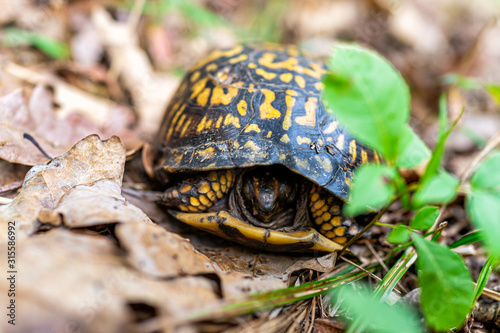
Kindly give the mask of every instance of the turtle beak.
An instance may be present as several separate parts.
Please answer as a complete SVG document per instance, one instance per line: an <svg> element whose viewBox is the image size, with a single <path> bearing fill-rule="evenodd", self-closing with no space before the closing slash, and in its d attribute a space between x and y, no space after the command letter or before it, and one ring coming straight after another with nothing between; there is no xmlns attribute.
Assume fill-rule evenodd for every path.
<svg viewBox="0 0 500 333"><path fill-rule="evenodd" d="M180 221L195 227L217 235L229 240L243 245L268 251L281 252L289 252L293 251L304 252L320 251L323 252L332 252L342 250L343 246L330 240L314 229L310 228L293 232L283 232L254 226L244 222L230 215L227 211L223 211L207 213L186 213L170 210L170 214Z"/></svg>

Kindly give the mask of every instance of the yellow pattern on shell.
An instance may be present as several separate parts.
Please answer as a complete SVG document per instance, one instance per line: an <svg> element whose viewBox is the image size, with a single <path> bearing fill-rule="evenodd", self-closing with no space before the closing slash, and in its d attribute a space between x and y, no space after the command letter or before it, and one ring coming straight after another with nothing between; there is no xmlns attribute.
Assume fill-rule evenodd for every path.
<svg viewBox="0 0 500 333"><path fill-rule="evenodd" d="M328 158L316 155L315 154L315 158L318 163L323 170L328 173L331 173L333 169L332 163L331 162Z"/></svg>
<svg viewBox="0 0 500 333"><path fill-rule="evenodd" d="M350 154L352 158L352 162L354 163L356 159L357 155L356 142L354 139L350 141L349 146L349 154Z"/></svg>
<svg viewBox="0 0 500 333"><path fill-rule="evenodd" d="M285 83L289 83L293 78L293 74L289 73L284 73L280 75L280 80Z"/></svg>
<svg viewBox="0 0 500 333"><path fill-rule="evenodd" d="M191 92L190 98L192 99L195 97L205 89L208 78L209 77L205 77L198 81L193 84L191 88L192 94Z"/></svg>
<svg viewBox="0 0 500 333"><path fill-rule="evenodd" d="M280 117L281 113L270 104L275 100L275 94L273 91L266 89L261 89L262 94L263 93L265 98L263 102L260 106L259 108L260 114L260 119L276 119Z"/></svg>
<svg viewBox="0 0 500 333"><path fill-rule="evenodd" d="M210 95L211 90L210 88L206 88L197 96L196 100L197 104L203 107L208 103L208 99Z"/></svg>
<svg viewBox="0 0 500 333"><path fill-rule="evenodd" d="M263 68L259 68L255 70L256 74L261 76L265 78L263 79L270 80L275 79L276 75L275 73L268 72L262 69Z"/></svg>
<svg viewBox="0 0 500 333"><path fill-rule="evenodd" d="M196 154L201 157L212 157L214 154L215 149L212 147L208 147L208 148L201 150L196 151Z"/></svg>
<svg viewBox="0 0 500 333"><path fill-rule="evenodd" d="M231 64L235 64L239 62L244 61L248 59L248 55L244 54L240 54L240 55L234 58L229 59L228 62Z"/></svg>
<svg viewBox="0 0 500 333"><path fill-rule="evenodd" d="M368 162L368 158L367 153L364 149L361 149L361 162L362 164L366 164Z"/></svg>
<svg viewBox="0 0 500 333"><path fill-rule="evenodd" d="M310 143L311 145L312 140L310 138L306 137L297 136L296 140L298 145L305 144L309 145Z"/></svg>
<svg viewBox="0 0 500 333"><path fill-rule="evenodd" d="M195 71L191 76L190 81L193 82L197 81L198 80L200 76L200 72L199 71Z"/></svg>
<svg viewBox="0 0 500 333"><path fill-rule="evenodd" d="M205 58L198 62L194 67L194 69L196 69L202 67L212 61L218 59L222 57L232 57L243 51L244 48L243 45L237 45L237 46L231 49L227 50L216 50L214 51Z"/></svg>
<svg viewBox="0 0 500 333"><path fill-rule="evenodd" d="M285 143L285 144L289 142L290 140L287 134L285 134L281 137L280 142Z"/></svg>
<svg viewBox="0 0 500 333"><path fill-rule="evenodd" d="M334 132L337 128L338 126L338 122L336 121L332 121L328 126L323 132L325 134L330 134Z"/></svg>
<svg viewBox="0 0 500 333"><path fill-rule="evenodd" d="M295 118L296 123L300 125L311 127L314 127L316 124L316 111L317 103L318 99L315 97L309 97L306 102L305 105L305 109L306 115L304 116L300 116Z"/></svg>
<svg viewBox="0 0 500 333"><path fill-rule="evenodd" d="M238 93L238 88L228 86L224 87L228 90L225 94L222 86L216 86L213 90L211 100L211 105L220 104L226 105L230 104L233 99Z"/></svg>
<svg viewBox="0 0 500 333"><path fill-rule="evenodd" d="M289 71L295 71L298 73L307 75L315 78L320 79L324 71L319 65L310 62L312 69L298 65L298 58L292 57L280 62L274 62L277 54L266 52L262 56L257 62L261 65L273 69L286 69Z"/></svg>
<svg viewBox="0 0 500 333"><path fill-rule="evenodd" d="M238 111L241 116L245 116L246 115L247 107L247 102L243 99L238 102L237 107Z"/></svg>
<svg viewBox="0 0 500 333"><path fill-rule="evenodd" d="M180 135L182 138L185 134L191 123L192 119L190 117L187 122L184 125L181 131Z"/></svg>
<svg viewBox="0 0 500 333"><path fill-rule="evenodd" d="M223 118L224 118L223 115L220 115L216 123L215 127L218 129L220 128Z"/></svg>
<svg viewBox="0 0 500 333"><path fill-rule="evenodd" d="M231 114L227 114L224 120L224 126L226 126L230 124L234 125L236 128L240 128L239 118L234 116Z"/></svg>
<svg viewBox="0 0 500 333"><path fill-rule="evenodd" d="M252 131L256 131L254 132L260 133L261 131L258 125L256 124L249 124L245 130L244 132L247 133Z"/></svg>
<svg viewBox="0 0 500 333"><path fill-rule="evenodd" d="M345 139L343 134L340 134L337 139L335 145L336 146L338 150L342 151L344 147L344 141Z"/></svg>
<svg viewBox="0 0 500 333"><path fill-rule="evenodd" d="M260 151L260 148L252 141L247 141L243 147L245 149L249 149L253 152L256 153Z"/></svg>
<svg viewBox="0 0 500 333"><path fill-rule="evenodd" d="M284 119L282 125L282 126L285 131L289 129L291 127L292 123L291 118L293 106L294 106L296 99L287 94L286 97L286 105L287 107Z"/></svg>
<svg viewBox="0 0 500 333"><path fill-rule="evenodd" d="M304 87L305 89L306 83L303 77L298 75L296 75L295 78L295 80L298 86L303 89Z"/></svg>

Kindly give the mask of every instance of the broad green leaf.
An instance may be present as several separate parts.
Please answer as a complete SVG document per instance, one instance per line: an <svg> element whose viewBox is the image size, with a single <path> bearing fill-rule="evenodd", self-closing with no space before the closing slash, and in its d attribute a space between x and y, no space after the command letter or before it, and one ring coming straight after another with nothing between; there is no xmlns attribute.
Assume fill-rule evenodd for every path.
<svg viewBox="0 0 500 333"><path fill-rule="evenodd" d="M429 158L431 154L429 148L425 144L414 132L409 125L405 125L402 130L399 143L398 150L398 156L396 162L396 166L406 168L411 168L415 167L419 165L425 160Z"/></svg>
<svg viewBox="0 0 500 333"><path fill-rule="evenodd" d="M352 186L350 203L344 206L344 211L347 215L356 216L380 208L389 203L396 192L393 181L398 175L394 168L386 165L367 164L358 168L355 172Z"/></svg>
<svg viewBox="0 0 500 333"><path fill-rule="evenodd" d="M500 221L500 153L493 154L481 163L470 179L471 189L467 196L466 205L467 214L476 227L484 230L484 242L491 255L497 258L500 258Z"/></svg>
<svg viewBox="0 0 500 333"><path fill-rule="evenodd" d="M470 218L475 227L483 230L484 243L487 248L490 255L500 258L500 193L494 193L476 188L471 190L471 193L467 196L466 205L467 216Z"/></svg>
<svg viewBox="0 0 500 333"><path fill-rule="evenodd" d="M474 285L469 271L463 260L459 255L448 248L435 242L429 241L415 234L413 236L418 256L417 262L418 276L418 283L421 290L421 304L424 315L428 324L437 331L444 331L461 326L470 310L474 299Z"/></svg>
<svg viewBox="0 0 500 333"><path fill-rule="evenodd" d="M349 317L365 327L364 332L399 333L404 331L406 333L419 333L424 332L423 328L420 323L416 314L410 308L399 303L391 306L384 302L379 302L373 298L371 292L364 288L360 290L354 290L351 286L347 286L340 289L336 294L342 308L346 310Z"/></svg>
<svg viewBox="0 0 500 333"><path fill-rule="evenodd" d="M488 189L493 192L500 192L500 153L496 152L492 154L481 163L474 172L470 180L471 186L474 188Z"/></svg>
<svg viewBox="0 0 500 333"><path fill-rule="evenodd" d="M413 198L413 205L415 208L419 208L426 204L444 204L449 202L455 198L457 193L457 189L459 185L459 180L455 177L443 170L442 169L439 173L431 177L428 181L421 185L414 195Z"/></svg>
<svg viewBox="0 0 500 333"><path fill-rule="evenodd" d="M486 90L494 100L499 108L500 106L500 85L499 85L495 83L487 83L484 85Z"/></svg>
<svg viewBox="0 0 500 333"><path fill-rule="evenodd" d="M375 149L381 153L389 163L393 163L397 157L400 135L409 118L409 112L410 96L408 87L398 71L386 60L377 53L352 44L339 44L334 48L329 64L330 74L326 76L324 81L325 85L324 96L327 105L343 125L357 138L368 146Z"/></svg>
<svg viewBox="0 0 500 333"><path fill-rule="evenodd" d="M410 233L408 229L405 225L400 224L395 227L397 228L392 229L388 236L387 237L387 241L392 244L401 244L406 242L410 240Z"/></svg>
<svg viewBox="0 0 500 333"><path fill-rule="evenodd" d="M410 223L410 228L418 230L427 230L432 227L434 223L439 215L438 207L434 206L426 206L417 211L415 215Z"/></svg>

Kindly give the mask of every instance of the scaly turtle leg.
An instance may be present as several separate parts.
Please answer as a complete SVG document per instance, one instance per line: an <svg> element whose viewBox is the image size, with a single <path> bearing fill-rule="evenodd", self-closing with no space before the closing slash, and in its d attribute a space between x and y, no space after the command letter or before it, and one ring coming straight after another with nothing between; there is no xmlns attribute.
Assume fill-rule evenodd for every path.
<svg viewBox="0 0 500 333"><path fill-rule="evenodd" d="M223 198L230 190L234 184L236 173L232 170L220 170L216 171L211 171L200 176L186 179L171 187L164 191L160 199L160 203L169 207L175 207L181 211L188 212L202 212L213 206L216 202Z"/></svg>
<svg viewBox="0 0 500 333"><path fill-rule="evenodd" d="M327 191L315 185L310 189L309 209L311 217L315 225L316 229L326 237L340 244L344 244L359 232L363 227L360 223L366 224L371 220L369 215L359 217L355 221L353 218L342 216L342 209L344 202Z"/></svg>

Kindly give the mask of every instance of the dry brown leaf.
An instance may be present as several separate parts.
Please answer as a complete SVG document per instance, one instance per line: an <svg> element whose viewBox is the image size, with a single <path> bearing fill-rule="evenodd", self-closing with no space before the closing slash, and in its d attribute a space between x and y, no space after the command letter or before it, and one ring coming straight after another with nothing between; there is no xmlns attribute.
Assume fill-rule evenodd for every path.
<svg viewBox="0 0 500 333"><path fill-rule="evenodd" d="M75 234L67 230L56 229L19 242L17 262L19 271L16 297L19 315L16 322L15 332L63 332L68 331L93 332L122 332L129 331L137 316L133 306L148 306L155 315L162 316L175 316L216 301L218 297L214 291L215 285L210 281L201 277L189 277L172 280L160 280L137 271L129 266L119 251L114 241L106 237ZM8 281L4 278L0 282L1 297L7 297ZM10 327L5 320L0 323L0 331L7 331ZM2 256L6 256L7 246L1 246L0 252Z"/></svg>
<svg viewBox="0 0 500 333"><path fill-rule="evenodd" d="M36 130L36 123L26 104L26 100L21 89L19 89L1 98L0 99L0 158L10 162L29 165L46 162L48 159L29 141L23 137L24 133L30 133L47 152L49 154L54 156L60 153L56 148L47 141L37 135Z"/></svg>
<svg viewBox="0 0 500 333"><path fill-rule="evenodd" d="M107 224L112 223L130 223L135 222L152 223L150 219L140 209L126 201L122 195L119 181L116 179L103 179L95 182L90 185L77 185L66 192L61 198L56 206L53 210L42 210L38 216L38 220L43 223L49 223L54 225L58 225L62 222L66 226L72 228L76 228Z"/></svg>
<svg viewBox="0 0 500 333"><path fill-rule="evenodd" d="M170 232L155 224L135 223L121 224L116 227L115 231L121 246L127 250L128 254L127 259L133 267L140 271L150 275L163 278L184 275L194 275L206 273L215 273L212 263L207 257L196 250L187 239Z"/></svg>
<svg viewBox="0 0 500 333"><path fill-rule="evenodd" d="M24 165L9 163L0 159L0 188L7 186L16 182L22 181L24 177L29 169L29 167Z"/></svg>
<svg viewBox="0 0 500 333"><path fill-rule="evenodd" d="M5 71L11 75L37 85L29 101L29 108L23 111L27 114L22 118L28 124L20 124L14 120L4 119L4 123L18 130L22 133L27 132L36 138L42 146L52 156L56 156L64 152L80 139L91 134L97 134L102 137L119 136L124 144L128 147L134 147L142 143L137 132L130 129L136 121L134 114L128 107L97 97L76 88L49 74L36 72L32 70L9 62L5 67ZM28 159L24 164L33 165L39 163L46 162L47 159L38 153L41 157ZM53 87L54 95L47 89L45 85ZM14 142L20 141L16 136L10 140ZM54 103L58 105L57 113L54 109ZM18 104L23 105L27 102L22 100ZM19 153L20 158L29 158ZM37 149L31 146L32 151ZM8 161L23 163L14 160ZM30 144L28 140L23 140Z"/></svg>
<svg viewBox="0 0 500 333"><path fill-rule="evenodd" d="M103 142L97 135L92 135L77 143L74 147L65 154L54 159L46 165L36 165L27 174L20 194L8 205L0 206L0 221L7 223L7 221L16 221L18 228L24 233L31 234L35 228L36 218L42 209L54 209L63 195L72 188L78 185L89 185L100 180L106 179L116 182L120 186L124 167L125 151L117 136ZM5 233L6 228L2 228L0 234Z"/></svg>

